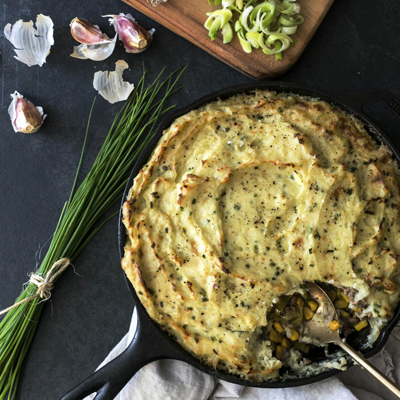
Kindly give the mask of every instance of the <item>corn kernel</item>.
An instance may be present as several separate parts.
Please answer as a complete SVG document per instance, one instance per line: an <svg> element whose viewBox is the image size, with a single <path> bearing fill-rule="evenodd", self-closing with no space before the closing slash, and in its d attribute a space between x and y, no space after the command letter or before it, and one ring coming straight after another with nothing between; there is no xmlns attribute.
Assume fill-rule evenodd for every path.
<svg viewBox="0 0 400 400"><path fill-rule="evenodd" d="M289 349L293 346L292 345L289 339L285 337L284 337L281 342L281 345L286 348Z"/></svg>
<svg viewBox="0 0 400 400"><path fill-rule="evenodd" d="M279 343L281 342L281 338L280 334L276 331L275 330L271 330L269 334L269 340L274 343Z"/></svg>
<svg viewBox="0 0 400 400"><path fill-rule="evenodd" d="M342 291L341 296L344 300L346 300L347 303L350 303L350 301L347 295L343 292Z"/></svg>
<svg viewBox="0 0 400 400"><path fill-rule="evenodd" d="M276 350L275 357L280 360L282 357L282 347L281 345L277 345Z"/></svg>
<svg viewBox="0 0 400 400"><path fill-rule="evenodd" d="M348 314L348 312L344 310L340 310L340 315L341 317L346 319L350 317L351 316L349 312Z"/></svg>
<svg viewBox="0 0 400 400"><path fill-rule="evenodd" d="M329 290L327 294L328 294L328 296L333 303L335 301L337 297L337 292L336 294L335 290L331 289L332 290Z"/></svg>
<svg viewBox="0 0 400 400"><path fill-rule="evenodd" d="M335 307L338 309L344 309L348 307L349 303L350 302L348 302L343 298L341 298L337 300L334 303Z"/></svg>
<svg viewBox="0 0 400 400"><path fill-rule="evenodd" d="M291 329L291 335L290 340L293 341L297 341L299 337L299 333L295 330L293 329Z"/></svg>
<svg viewBox="0 0 400 400"><path fill-rule="evenodd" d="M317 309L319 305L317 301L313 300L309 300L311 301L308 301L308 305L313 312L315 312Z"/></svg>
<svg viewBox="0 0 400 400"><path fill-rule="evenodd" d="M364 321L360 321L354 325L354 329L357 331L359 331L363 329L368 326L368 321L366 320L362 320Z"/></svg>
<svg viewBox="0 0 400 400"><path fill-rule="evenodd" d="M306 306L303 309L303 313L304 317L306 320L310 320L314 315L314 313L311 309L310 307Z"/></svg>
<svg viewBox="0 0 400 400"><path fill-rule="evenodd" d="M283 333L284 330L282 326L279 322L275 322L274 321L273 326L278 333Z"/></svg>
<svg viewBox="0 0 400 400"><path fill-rule="evenodd" d="M336 320L333 320L329 325L330 329L334 331L338 330L340 327L340 322Z"/></svg>
<svg viewBox="0 0 400 400"><path fill-rule="evenodd" d="M296 301L296 303L297 305L302 307L304 304L304 302L302 298L300 297L298 297Z"/></svg>

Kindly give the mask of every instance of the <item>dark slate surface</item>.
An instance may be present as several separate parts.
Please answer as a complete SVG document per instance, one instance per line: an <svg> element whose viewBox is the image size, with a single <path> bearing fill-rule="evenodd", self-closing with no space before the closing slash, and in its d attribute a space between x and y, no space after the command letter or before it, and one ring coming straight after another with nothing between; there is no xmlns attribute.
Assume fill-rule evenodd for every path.
<svg viewBox="0 0 400 400"><path fill-rule="evenodd" d="M236 84L250 82L249 79L117 0L91 1L3 0L0 28L19 19L31 20L39 13L52 16L55 27L55 43L45 65L30 68L14 59L12 45L0 34L1 59L0 68L1 83L0 206L0 309L13 303L29 273L35 266L35 254L51 235L72 184L79 157L88 115L95 92L92 86L93 72L114 68L115 61L124 58L132 68L124 74L127 80L137 82L141 74L143 61L150 70L149 76L154 77L164 65L170 72L181 65L190 64L182 81L186 87L174 97L179 107L211 92ZM104 228L75 262L76 274L70 268L63 276L44 310L37 332L23 368L17 400L55 399L91 373L128 330L133 305L119 263L116 218ZM281 80L306 84L328 91L340 92L379 88L387 89L400 98L400 26L398 22L400 3L392 0L353 2L337 0L299 61ZM103 62L81 61L68 57L75 43L69 32L69 23L76 15L99 24L110 36L113 31L101 14L131 12L144 27L156 27L155 40L149 50L139 55L126 54L119 42L113 55ZM40 131L32 136L13 132L7 112L11 94L16 89L37 105L42 105L49 117ZM119 107L98 98L91 126L84 171L88 170ZM400 121L382 104L372 104L364 108L385 130L399 146Z"/></svg>

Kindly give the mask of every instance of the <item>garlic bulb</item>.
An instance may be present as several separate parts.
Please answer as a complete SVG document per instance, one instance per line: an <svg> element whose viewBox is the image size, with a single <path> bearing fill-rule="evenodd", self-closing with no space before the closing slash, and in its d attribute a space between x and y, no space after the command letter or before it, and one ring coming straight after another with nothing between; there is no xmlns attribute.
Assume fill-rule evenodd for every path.
<svg viewBox="0 0 400 400"><path fill-rule="evenodd" d="M130 66L123 60L116 61L116 70L111 72L107 71L99 71L94 74L94 79L93 84L94 88L98 91L100 95L112 104L117 102L126 100L134 89L134 85L127 82L123 81L122 77L123 71Z"/></svg>
<svg viewBox="0 0 400 400"><path fill-rule="evenodd" d="M128 53L140 53L148 48L152 40L152 36L155 31L155 28L148 31L141 27L130 14L126 15L122 13L118 15L105 15L113 18L109 19L110 24L114 25L115 28L119 35L119 39L123 42L125 49Z"/></svg>
<svg viewBox="0 0 400 400"><path fill-rule="evenodd" d="M101 61L106 59L113 53L117 39L117 35L111 40L106 34L102 33L99 27L90 23L86 19L75 18L70 22L71 33L75 40L76 40L82 44L74 47L74 51L71 57L82 59L90 59L94 61Z"/></svg>
<svg viewBox="0 0 400 400"><path fill-rule="evenodd" d="M42 125L46 115L43 115L43 111L42 107L35 107L32 103L25 99L16 90L11 96L13 100L10 105L8 110L11 120L13 128L15 132L20 132L28 134L33 133L39 130Z"/></svg>
<svg viewBox="0 0 400 400"><path fill-rule="evenodd" d="M23 22L23 20L19 20L12 26L11 24L7 24L4 30L5 37L12 43L15 48L14 50L17 55L15 58L29 66L37 65L41 66L46 62L46 58L50 51L51 46L54 44L53 31L53 23L50 17L39 14L36 19L36 30L33 26L33 22Z"/></svg>

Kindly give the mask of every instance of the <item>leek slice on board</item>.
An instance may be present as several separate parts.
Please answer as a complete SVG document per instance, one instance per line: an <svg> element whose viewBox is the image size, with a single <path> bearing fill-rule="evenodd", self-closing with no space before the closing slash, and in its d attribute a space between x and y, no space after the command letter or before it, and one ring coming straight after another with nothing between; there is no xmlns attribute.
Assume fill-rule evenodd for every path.
<svg viewBox="0 0 400 400"><path fill-rule="evenodd" d="M261 49L265 54L270 55L274 54L277 61L282 60L282 53L290 47L294 47L295 41L290 36L296 33L299 25L303 23L304 19L300 14L300 5L294 0L270 0L266 1L256 0L251 0L246 3L241 0L208 0L210 5L221 5L222 9L208 13L208 18L204 25L209 32L210 40L215 40L221 31L224 45L234 40L234 30L238 36L239 42L246 53L250 53L255 49Z"/></svg>

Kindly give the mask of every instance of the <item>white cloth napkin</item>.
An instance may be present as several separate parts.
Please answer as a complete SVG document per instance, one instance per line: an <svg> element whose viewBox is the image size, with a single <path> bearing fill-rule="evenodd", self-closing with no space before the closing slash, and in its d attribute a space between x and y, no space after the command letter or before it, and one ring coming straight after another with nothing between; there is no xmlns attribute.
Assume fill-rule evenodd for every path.
<svg viewBox="0 0 400 400"><path fill-rule="evenodd" d="M358 366L351 368L337 377L333 377L318 383L294 388L280 389L264 389L244 387L215 379L208 375L183 362L172 360L162 360L149 364L144 367L134 376L120 393L115 400L226 400L230 399L251 400L345 400L396 400L395 396L369 374ZM400 323L392 333L384 349L370 360L378 368L398 384L400 383ZM99 367L100 368L123 352L132 340L136 331L137 321L136 309L134 310L129 331L107 357ZM92 400L96 395L91 395L84 400Z"/></svg>

